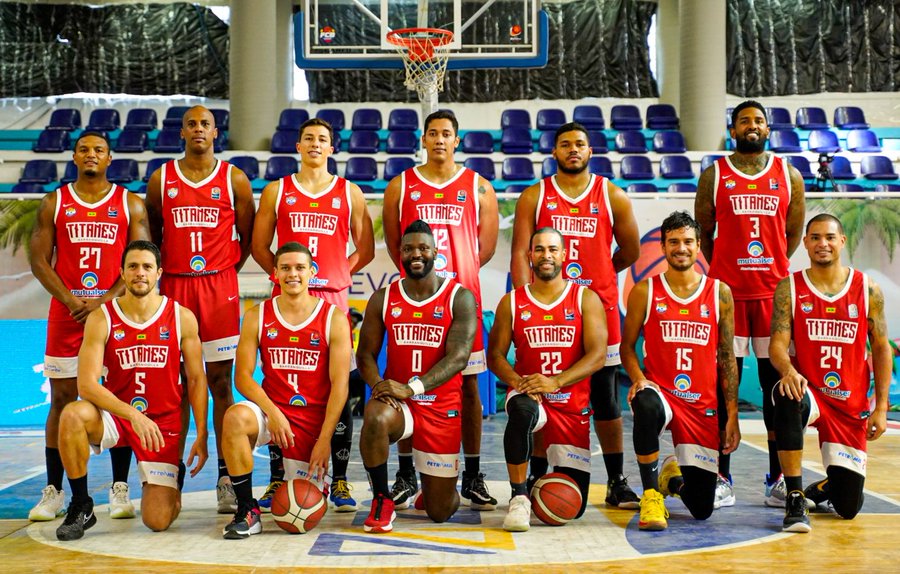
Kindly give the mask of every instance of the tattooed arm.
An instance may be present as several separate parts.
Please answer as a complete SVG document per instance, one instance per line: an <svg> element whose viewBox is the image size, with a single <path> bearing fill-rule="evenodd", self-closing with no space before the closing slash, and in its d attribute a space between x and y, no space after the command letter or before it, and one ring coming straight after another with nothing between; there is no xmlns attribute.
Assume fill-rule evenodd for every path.
<svg viewBox="0 0 900 574"><path fill-rule="evenodd" d="M769 358L773 366L781 374L778 389L781 394L798 401L802 400L808 381L794 368L788 352L792 337L792 321L790 276L781 280L777 286L774 298L769 347Z"/></svg>
<svg viewBox="0 0 900 574"><path fill-rule="evenodd" d="M734 336L734 304L730 288L724 282L719 282L719 317L718 321L719 331L719 337L717 351L717 372L721 391L724 395L727 412L727 420L725 430L725 439L722 452L727 455L737 449L741 439L738 420L738 374L733 342Z"/></svg>
<svg viewBox="0 0 900 574"><path fill-rule="evenodd" d="M716 217L714 201L714 189L716 173L713 165L702 172L698 182L698 187L695 198L694 215L701 228L700 238L700 245L701 251L708 263L712 263L713 258L714 242L713 238L716 230Z"/></svg>
<svg viewBox="0 0 900 574"><path fill-rule="evenodd" d="M891 381L892 359L892 351L887 336L887 329L884 314L884 296L880 288L872 279L868 278L869 299L868 322L868 335L871 346L874 375L876 401L874 410L869 417L867 427L869 440L874 440L880 437L886 430L886 414L888 406L888 392Z"/></svg>

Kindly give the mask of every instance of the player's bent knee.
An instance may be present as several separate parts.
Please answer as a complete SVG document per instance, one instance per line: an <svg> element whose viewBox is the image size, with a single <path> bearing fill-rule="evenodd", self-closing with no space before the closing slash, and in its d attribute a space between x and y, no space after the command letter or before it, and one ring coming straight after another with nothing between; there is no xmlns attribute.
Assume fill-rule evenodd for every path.
<svg viewBox="0 0 900 574"><path fill-rule="evenodd" d="M159 532L167 530L177 517L180 506L178 500L179 494L176 489L160 485L143 483L141 506L141 515L144 525L149 529L155 532Z"/></svg>
<svg viewBox="0 0 900 574"><path fill-rule="evenodd" d="M794 451L803 449L803 437L804 401L796 401L778 393L774 393L774 428L778 450Z"/></svg>
<svg viewBox="0 0 900 574"><path fill-rule="evenodd" d="M835 512L842 518L849 520L854 518L862 508L864 500L864 487L865 477L847 468L831 465L826 470L829 482L828 487L830 494L829 499Z"/></svg>
<svg viewBox="0 0 900 574"><path fill-rule="evenodd" d="M590 381L590 402L594 411L593 416L594 421L608 422L621 418L621 406L619 402L617 379L617 372L618 366L606 366L592 375Z"/></svg>

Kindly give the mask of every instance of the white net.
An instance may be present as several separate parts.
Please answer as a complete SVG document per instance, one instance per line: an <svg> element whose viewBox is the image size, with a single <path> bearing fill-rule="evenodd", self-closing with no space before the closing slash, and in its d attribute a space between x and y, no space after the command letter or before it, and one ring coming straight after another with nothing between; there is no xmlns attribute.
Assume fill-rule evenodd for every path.
<svg viewBox="0 0 900 574"><path fill-rule="evenodd" d="M417 92L419 99L423 104L436 109L438 92L443 91L443 84L450 53L447 45L452 39L452 33L444 30L398 30L387 37L395 45L404 62L406 87Z"/></svg>

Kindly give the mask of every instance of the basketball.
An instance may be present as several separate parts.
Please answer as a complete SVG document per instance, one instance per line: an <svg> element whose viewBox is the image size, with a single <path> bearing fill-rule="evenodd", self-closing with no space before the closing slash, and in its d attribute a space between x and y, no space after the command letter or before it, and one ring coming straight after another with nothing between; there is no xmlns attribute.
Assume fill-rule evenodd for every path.
<svg viewBox="0 0 900 574"><path fill-rule="evenodd" d="M293 479L284 483L276 492L272 500L271 513L277 525L288 533L295 534L305 533L315 528L327 511L327 504L321 491L310 481L303 479Z"/></svg>
<svg viewBox="0 0 900 574"><path fill-rule="evenodd" d="M531 491L532 509L535 515L545 524L553 526L561 526L576 517L582 505L582 496L579 488L573 479L563 473L549 473L536 481Z"/></svg>

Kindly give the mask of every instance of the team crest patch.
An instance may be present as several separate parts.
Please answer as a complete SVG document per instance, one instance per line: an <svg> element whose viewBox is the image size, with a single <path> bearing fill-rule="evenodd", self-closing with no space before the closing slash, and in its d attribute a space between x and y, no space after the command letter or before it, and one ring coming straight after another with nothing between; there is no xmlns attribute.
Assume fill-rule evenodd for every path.
<svg viewBox="0 0 900 574"><path fill-rule="evenodd" d="M89 271L83 274L81 281L83 286L88 289L94 289L97 285L99 280L97 274Z"/></svg>
<svg viewBox="0 0 900 574"><path fill-rule="evenodd" d="M332 199L332 203L331 205L332 209L339 209L341 206L341 202L340 198L334 198Z"/></svg>
<svg viewBox="0 0 900 574"><path fill-rule="evenodd" d="M310 335L310 345L313 346L318 347L320 344L320 335L316 332L312 332Z"/></svg>
<svg viewBox="0 0 900 574"><path fill-rule="evenodd" d="M274 327L271 327L267 329L267 337L270 339L275 339L278 335L278 329Z"/></svg>
<svg viewBox="0 0 900 574"><path fill-rule="evenodd" d="M801 310L805 313L811 313L813 309L813 303L809 302L802 302L801 305Z"/></svg>
<svg viewBox="0 0 900 574"><path fill-rule="evenodd" d="M148 401L143 397L136 397L132 399L130 405L136 410L142 413L147 411L149 406Z"/></svg>
<svg viewBox="0 0 900 574"><path fill-rule="evenodd" d="M421 197L421 192L417 191L414 191L410 193L410 199L413 201L418 201Z"/></svg>
<svg viewBox="0 0 900 574"><path fill-rule="evenodd" d="M547 210L552 211L556 210L558 206L557 202L555 201L548 201L546 205L547 209Z"/></svg>
<svg viewBox="0 0 900 574"><path fill-rule="evenodd" d="M525 310L521 312L520 317L521 320L526 321L530 319L532 315L530 311L529 310Z"/></svg>
<svg viewBox="0 0 900 574"><path fill-rule="evenodd" d="M178 196L178 191L179 191L177 187L171 187L167 189L167 196L172 199L173 199Z"/></svg>
<svg viewBox="0 0 900 574"><path fill-rule="evenodd" d="M195 272L202 272L206 266L206 259L198 254L190 259L189 265L191 269Z"/></svg>
<svg viewBox="0 0 900 574"><path fill-rule="evenodd" d="M689 390L691 386L691 380L689 376L685 374L681 373L676 376L673 382L674 387L681 392L685 392Z"/></svg>
<svg viewBox="0 0 900 574"><path fill-rule="evenodd" d="M775 178L770 178L769 181L769 190L779 190L779 183L777 179Z"/></svg>
<svg viewBox="0 0 900 574"><path fill-rule="evenodd" d="M399 307L393 307L391 310L391 315L393 318L397 318L401 315L402 311L403 310Z"/></svg>
<svg viewBox="0 0 900 574"><path fill-rule="evenodd" d="M700 314L701 318L708 318L710 315L709 307L705 304L701 304L700 309Z"/></svg>
<svg viewBox="0 0 900 574"><path fill-rule="evenodd" d="M109 218L114 218L118 217L118 209L116 208L110 207L108 210L107 214Z"/></svg>
<svg viewBox="0 0 900 574"><path fill-rule="evenodd" d="M467 192L462 190L461 190L457 192L457 201L460 202L465 202L467 198Z"/></svg>
<svg viewBox="0 0 900 574"><path fill-rule="evenodd" d="M293 206L297 201L297 198L294 196L289 196L285 199L285 203L289 206Z"/></svg>
<svg viewBox="0 0 900 574"><path fill-rule="evenodd" d="M730 180L726 180L725 184L725 188L731 190L729 189L733 189L736 185L736 182L733 180L728 179Z"/></svg>
<svg viewBox="0 0 900 574"><path fill-rule="evenodd" d="M433 318L438 319L444 318L443 317L444 311L444 307L439 305L434 307L433 314Z"/></svg>
<svg viewBox="0 0 900 574"><path fill-rule="evenodd" d="M160 326L159 331L159 336L160 340L169 340L170 338L170 332L167 326Z"/></svg>
<svg viewBox="0 0 900 574"><path fill-rule="evenodd" d="M656 309L657 313L663 313L667 311L667 305L665 301L661 301L663 302L657 302L656 305Z"/></svg>
<svg viewBox="0 0 900 574"><path fill-rule="evenodd" d="M303 396L299 394L292 396L289 402L291 406L303 407L307 406L307 399Z"/></svg>
<svg viewBox="0 0 900 574"><path fill-rule="evenodd" d="M220 199L221 195L221 189L218 187L213 187L211 190L211 199L216 200Z"/></svg>
<svg viewBox="0 0 900 574"><path fill-rule="evenodd" d="M589 210L590 210L590 214L597 214L599 213L599 209L598 204L594 203L590 203Z"/></svg>
<svg viewBox="0 0 900 574"><path fill-rule="evenodd" d="M580 264L574 262L570 262L566 267L565 271L566 275L569 279L578 279L582 274L583 269Z"/></svg>
<svg viewBox="0 0 900 574"><path fill-rule="evenodd" d="M575 317L575 313L573 309L564 309L564 316L565 320L570 321L574 321Z"/></svg>
<svg viewBox="0 0 900 574"><path fill-rule="evenodd" d="M114 339L118 341L120 341L124 339L125 338L125 334L124 330L120 329L116 329L113 334Z"/></svg>
<svg viewBox="0 0 900 574"><path fill-rule="evenodd" d="M75 207L70 207L66 208L65 214L67 217L71 217L75 215L77 211Z"/></svg>
<svg viewBox="0 0 900 574"><path fill-rule="evenodd" d="M858 318L858 309L856 304L850 304L848 307L848 316L853 319Z"/></svg>

